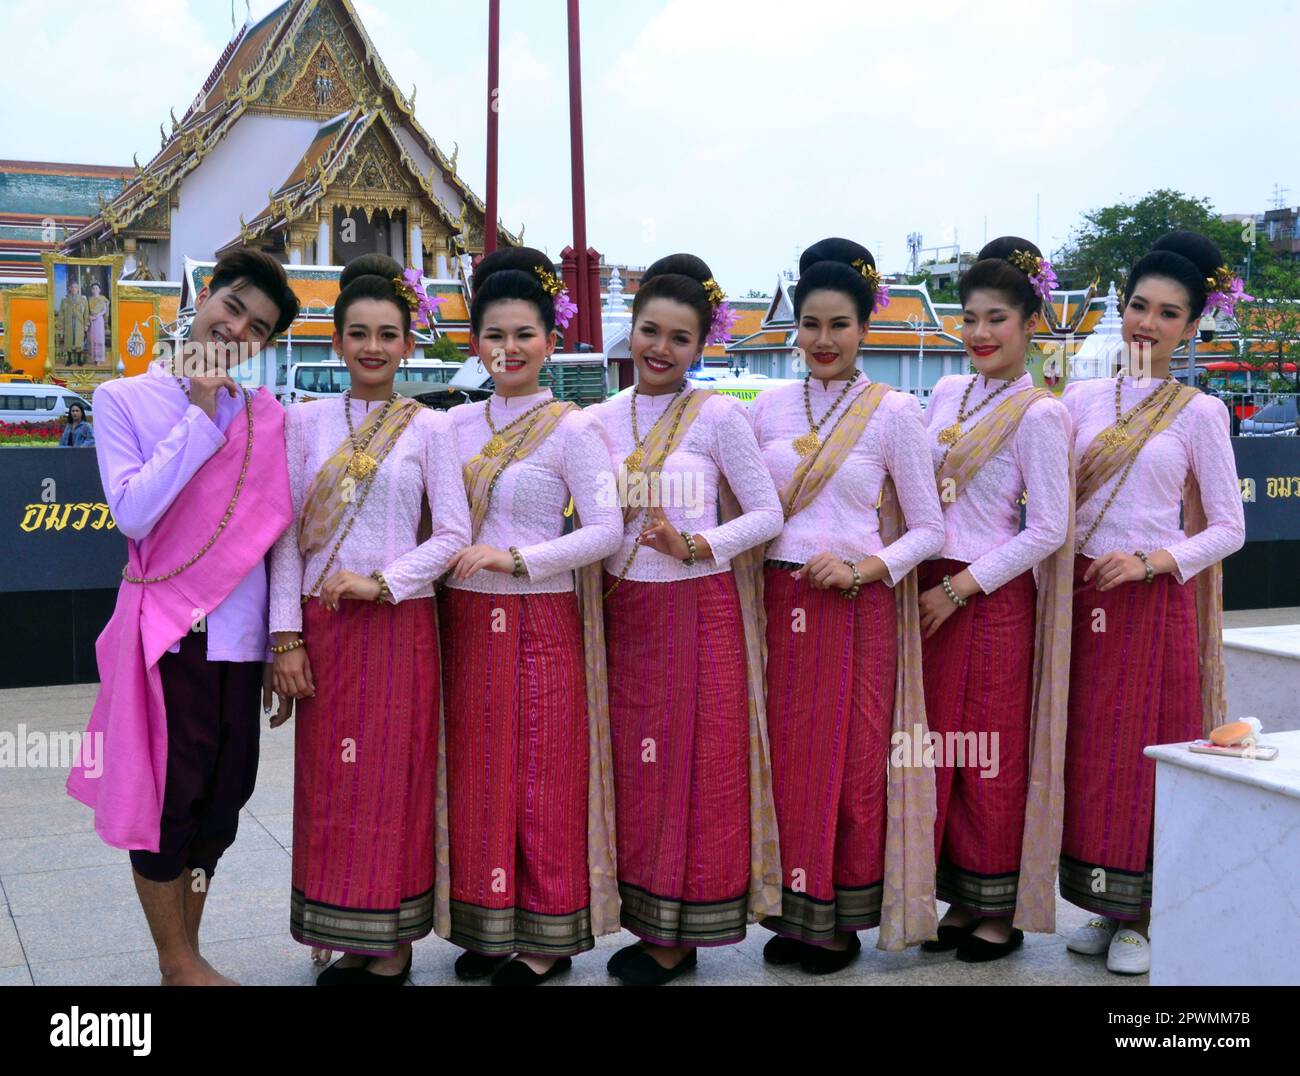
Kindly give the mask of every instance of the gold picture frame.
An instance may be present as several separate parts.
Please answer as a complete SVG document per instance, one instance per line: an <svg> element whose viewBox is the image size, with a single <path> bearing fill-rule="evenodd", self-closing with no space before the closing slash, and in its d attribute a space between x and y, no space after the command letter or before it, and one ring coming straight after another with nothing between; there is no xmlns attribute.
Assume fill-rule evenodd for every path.
<svg viewBox="0 0 1300 1076"><path fill-rule="evenodd" d="M65 380L101 380L115 376L119 354L118 345L121 329L119 311L119 283L125 259L124 254L85 258L69 257L53 252L44 252L41 259L46 269L47 297L47 354L44 370L46 381L55 375ZM76 282L87 302L86 331L84 338L73 341L65 339L60 328L60 311L72 281ZM102 362L96 361L99 345L92 317L88 312L96 298L105 299L107 320L100 328L102 335ZM100 286L100 296L92 296L93 285Z"/></svg>

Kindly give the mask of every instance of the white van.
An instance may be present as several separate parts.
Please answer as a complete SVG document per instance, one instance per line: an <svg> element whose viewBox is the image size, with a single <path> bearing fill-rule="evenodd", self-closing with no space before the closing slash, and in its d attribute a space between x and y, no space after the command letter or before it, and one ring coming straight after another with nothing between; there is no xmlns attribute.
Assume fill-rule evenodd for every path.
<svg viewBox="0 0 1300 1076"><path fill-rule="evenodd" d="M90 403L70 389L59 385L13 381L0 383L0 421L11 422L32 422L65 421L71 404L80 404L86 417L91 417L92 411Z"/></svg>

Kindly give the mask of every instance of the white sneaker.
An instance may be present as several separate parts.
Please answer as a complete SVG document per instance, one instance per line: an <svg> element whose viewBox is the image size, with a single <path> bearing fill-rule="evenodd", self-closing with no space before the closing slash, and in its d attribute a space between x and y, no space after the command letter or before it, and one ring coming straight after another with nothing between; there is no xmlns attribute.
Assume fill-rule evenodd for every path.
<svg viewBox="0 0 1300 1076"><path fill-rule="evenodd" d="M1067 941L1067 949L1085 955L1099 955L1107 952L1118 929L1118 920L1102 916L1092 919L1073 933Z"/></svg>
<svg viewBox="0 0 1300 1076"><path fill-rule="evenodd" d="M1132 929L1122 929L1117 932L1110 944L1107 955L1107 967L1109 971L1124 974L1147 974L1150 970L1150 943L1141 935Z"/></svg>

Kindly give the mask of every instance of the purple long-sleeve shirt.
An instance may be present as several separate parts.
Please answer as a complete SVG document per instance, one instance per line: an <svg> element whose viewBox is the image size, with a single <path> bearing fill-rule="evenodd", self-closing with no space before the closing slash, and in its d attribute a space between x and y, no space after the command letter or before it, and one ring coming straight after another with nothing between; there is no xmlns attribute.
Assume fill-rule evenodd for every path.
<svg viewBox="0 0 1300 1076"><path fill-rule="evenodd" d="M106 498L118 529L146 550L151 531L198 469L226 443L225 431L243 406L242 397L234 398L224 391L219 393L213 420L191 403L163 362L154 362L143 375L106 382L95 391L94 404L97 461ZM266 563L262 562L240 581L226 599L213 610L194 610L195 623L206 628L207 656L210 661L265 661L267 656L267 619L268 585ZM211 536L195 533L193 553Z"/></svg>

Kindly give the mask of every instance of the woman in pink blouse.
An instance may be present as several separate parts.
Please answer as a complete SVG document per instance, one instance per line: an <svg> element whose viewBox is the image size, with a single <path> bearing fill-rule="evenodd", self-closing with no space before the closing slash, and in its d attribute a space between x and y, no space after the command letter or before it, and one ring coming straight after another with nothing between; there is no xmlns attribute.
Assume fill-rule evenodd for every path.
<svg viewBox="0 0 1300 1076"><path fill-rule="evenodd" d="M869 250L846 239L826 239L804 251L795 298L799 353L809 372L803 383L760 392L750 411L765 463L780 493L786 524L768 550L764 580L769 723L783 875L782 913L763 922L778 934L763 950L769 963L797 963L814 975L845 967L862 948L856 932L883 924L880 946L893 949L933 936L933 774L903 758L891 766L891 730L910 737L924 728L914 568L943 546L943 524L918 400L865 377L855 364L873 312L888 299ZM886 840L886 808L900 823ZM900 664L904 690L894 690Z"/></svg>
<svg viewBox="0 0 1300 1076"><path fill-rule="evenodd" d="M434 829L439 690L438 638L432 585L470 539L469 520L449 417L393 393L395 370L412 351L410 288L403 287L401 266L384 255L365 255L344 268L334 311L334 347L348 366L352 388L340 398L296 405L287 411L286 436L295 521L272 551L270 627L275 641L274 687L283 700L273 727L288 719L286 699L297 699L291 931L297 941L347 954L319 976L317 985L401 985L411 969L411 944L434 927ZM424 503L430 510L432 535L421 543L417 537Z"/></svg>
<svg viewBox="0 0 1300 1076"><path fill-rule="evenodd" d="M441 597L451 878L450 940L468 950L456 960L456 974L465 980L492 976L493 985L535 985L570 968L570 956L594 947L593 935L618 930L612 859L612 799L605 683L586 655L603 657L598 565L622 542L622 524L616 500L602 493L613 469L597 420L539 387L539 375L557 343L557 309L564 327L572 310L546 255L526 247L491 253L475 270L471 320L476 350L492 373L496 393L485 402L453 409L452 416L471 512L474 543L458 553ZM565 526L569 513L576 512L572 531Z"/></svg>
<svg viewBox="0 0 1300 1076"><path fill-rule="evenodd" d="M634 305L630 346L638 377L635 387L594 408L612 448L624 521L621 548L606 560L605 613L617 808L618 878L623 925L643 940L618 952L609 962L609 971L627 983L649 985L666 982L696 966L696 947L736 943L745 936L748 913L778 906L777 855L767 767L757 606L741 555L773 538L782 526L779 506L742 403L694 386L686 376L727 311L721 290L701 259L681 253L655 262L644 275Z"/></svg>
<svg viewBox="0 0 1300 1076"><path fill-rule="evenodd" d="M960 282L964 347L977 374L941 378L925 413L945 527L944 548L920 568L926 716L936 741L936 823L937 895L951 905L927 951L957 950L957 959L974 963L1003 957L1023 942L1023 929L1052 932L1060 825L1069 643L1070 550L1065 547L1071 519L1069 419L1064 407L1047 389L1034 389L1025 356L1054 279L1038 248L1027 240L1006 236L987 244ZM1035 795L1028 828L1025 813L1031 787Z"/></svg>
<svg viewBox="0 0 1300 1076"><path fill-rule="evenodd" d="M1064 829L1060 869L1061 893L1068 901L1099 914L1072 935L1068 948L1084 954L1106 954L1110 971L1138 974L1148 971L1154 764L1142 755L1145 745L1190 741L1223 718L1221 560L1244 544L1244 521L1226 410L1221 402L1171 380L1171 353L1196 332L1201 315L1212 307L1228 312L1243 295L1214 243L1192 232L1175 232L1162 238L1129 274L1123 320L1127 375L1069 385L1064 400L1071 414L1078 471L1074 613Z"/></svg>

